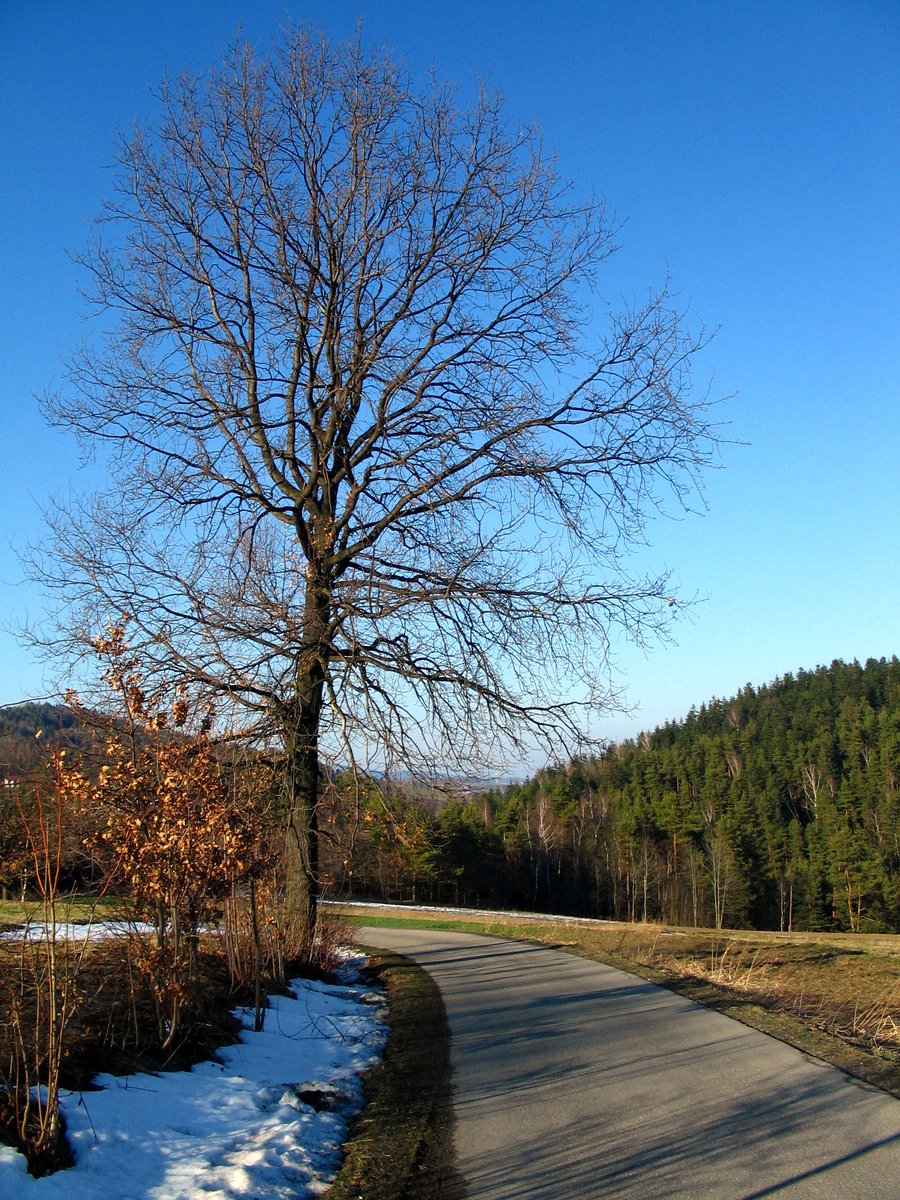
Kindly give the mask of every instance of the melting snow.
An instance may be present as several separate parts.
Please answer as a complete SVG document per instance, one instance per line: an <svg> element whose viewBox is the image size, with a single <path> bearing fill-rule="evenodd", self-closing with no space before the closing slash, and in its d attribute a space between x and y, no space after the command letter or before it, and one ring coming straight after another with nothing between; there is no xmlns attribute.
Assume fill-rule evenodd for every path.
<svg viewBox="0 0 900 1200"><path fill-rule="evenodd" d="M252 1032L252 1011L237 1011L246 1028L238 1044L221 1049L218 1061L199 1064L190 1071L119 1077L99 1074L94 1082L103 1090L61 1094L61 1105L75 1159L74 1167L37 1180L27 1175L24 1156L0 1144L0 1200L238 1200L302 1200L323 1194L337 1172L350 1118L362 1107L361 1072L378 1062L386 1036L383 996L350 984L329 985L302 979L292 981L293 997L271 996L263 1032Z"/></svg>

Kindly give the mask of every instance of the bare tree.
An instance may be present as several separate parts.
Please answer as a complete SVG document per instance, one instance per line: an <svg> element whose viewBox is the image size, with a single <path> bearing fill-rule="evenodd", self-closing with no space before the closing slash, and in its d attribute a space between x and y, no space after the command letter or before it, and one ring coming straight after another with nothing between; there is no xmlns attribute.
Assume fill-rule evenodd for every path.
<svg viewBox="0 0 900 1200"><path fill-rule="evenodd" d="M664 291L615 314L594 291L616 237L599 202L577 200L532 130L507 127L499 100L486 92L465 108L446 85L416 89L389 55L331 43L303 28L285 34L267 58L237 45L218 71L163 84L159 124L122 142L118 190L84 259L105 334L74 361L66 388L46 401L50 418L108 452L112 484L104 494L55 510L44 580L61 588L63 640L80 645L109 614L126 613L147 667L206 688L281 739L300 900L313 919L316 874L316 805L322 757L457 768L523 745L567 746L613 698L605 669L612 629L641 638L664 627L668 580L630 576L625 560L652 509L693 496L716 443L704 398L693 399L688 368L704 337L686 330Z"/></svg>

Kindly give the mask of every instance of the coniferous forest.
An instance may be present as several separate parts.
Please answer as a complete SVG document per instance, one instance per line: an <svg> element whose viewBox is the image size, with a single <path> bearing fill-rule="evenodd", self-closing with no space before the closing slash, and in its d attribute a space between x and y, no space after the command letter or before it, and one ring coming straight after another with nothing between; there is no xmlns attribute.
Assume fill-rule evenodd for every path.
<svg viewBox="0 0 900 1200"><path fill-rule="evenodd" d="M333 779L325 789L320 811L322 888L325 895L501 908L703 927L900 933L900 661L894 657L803 671L692 710L686 718L607 749L602 754L542 770L526 782L487 791L460 787L453 793L406 781L389 787L382 779ZM75 712L60 707L27 705L0 713L0 780L30 777L51 744L67 745L77 756L90 741ZM0 787L0 846L7 869L0 873L0 887L13 890L20 829L13 789ZM80 879L85 871L75 844L67 875Z"/></svg>
<svg viewBox="0 0 900 1200"><path fill-rule="evenodd" d="M895 657L801 671L691 711L686 719L557 769L545 769L523 784L446 801L375 789L361 800L362 816L349 835L346 811L336 806L328 821L330 852L326 856L336 894L502 907L627 920L651 920L683 925L788 930L900 931L900 661Z"/></svg>

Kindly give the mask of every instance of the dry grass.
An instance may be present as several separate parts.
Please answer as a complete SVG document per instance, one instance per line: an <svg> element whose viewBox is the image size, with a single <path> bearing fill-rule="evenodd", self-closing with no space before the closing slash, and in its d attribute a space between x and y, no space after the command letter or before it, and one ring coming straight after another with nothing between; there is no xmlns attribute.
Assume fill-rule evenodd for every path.
<svg viewBox="0 0 900 1200"><path fill-rule="evenodd" d="M365 907L352 915L368 924L402 921L430 927L457 928L549 944L639 973L813 1053L900 1097L900 935L786 934L763 932L695 930L665 926L480 914L426 914ZM347 919L354 911L348 905L342 912Z"/></svg>
<svg viewBox="0 0 900 1200"><path fill-rule="evenodd" d="M813 1028L871 1050L900 1054L900 938L878 937L868 944L863 934L852 938L841 935L784 935L738 931L721 933L648 926L629 926L581 932L574 940L578 947L621 957L677 980L698 981L798 1020ZM570 929L566 926L566 940L570 940Z"/></svg>
<svg viewBox="0 0 900 1200"><path fill-rule="evenodd" d="M900 959L870 954L863 950L817 944L772 946L735 938L728 940L720 954L715 947L707 958L659 952L649 955L650 964L677 976L706 980L758 1003L772 1011L782 1012L827 1033L873 1050L900 1051Z"/></svg>
<svg viewBox="0 0 900 1200"><path fill-rule="evenodd" d="M213 1055L218 1047L236 1038L237 1024L230 1011L236 1003L221 954L202 951L202 983L198 986L197 1015L185 1039L163 1054L158 1043L152 997L144 981L137 978L119 940L89 943L77 977L78 1001L67 1031L61 1065L62 1087L87 1090L94 1075L100 1072L123 1073L144 1069L155 1070L188 1066ZM16 954L3 952L0 946L0 975L21 974Z"/></svg>

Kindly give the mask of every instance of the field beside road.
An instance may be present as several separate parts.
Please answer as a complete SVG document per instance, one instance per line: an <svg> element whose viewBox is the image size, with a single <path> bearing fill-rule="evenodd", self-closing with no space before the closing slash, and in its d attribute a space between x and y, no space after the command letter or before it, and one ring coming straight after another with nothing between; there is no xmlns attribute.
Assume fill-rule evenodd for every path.
<svg viewBox="0 0 900 1200"><path fill-rule="evenodd" d="M870 935L698 930L651 924L632 924L507 913L469 912L394 905L342 904L336 907L343 921L354 924L453 929L536 942L613 965L663 985L778 1038L900 1097L900 935Z"/></svg>
<svg viewBox="0 0 900 1200"><path fill-rule="evenodd" d="M631 1200L754 1200L788 1193L797 1200L895 1200L900 1158L900 1106L895 1098L810 1055L631 972L552 946L464 931L360 926L360 942L410 957L436 980L444 1002L450 1035L455 1168L469 1200L557 1200L561 1196Z"/></svg>

